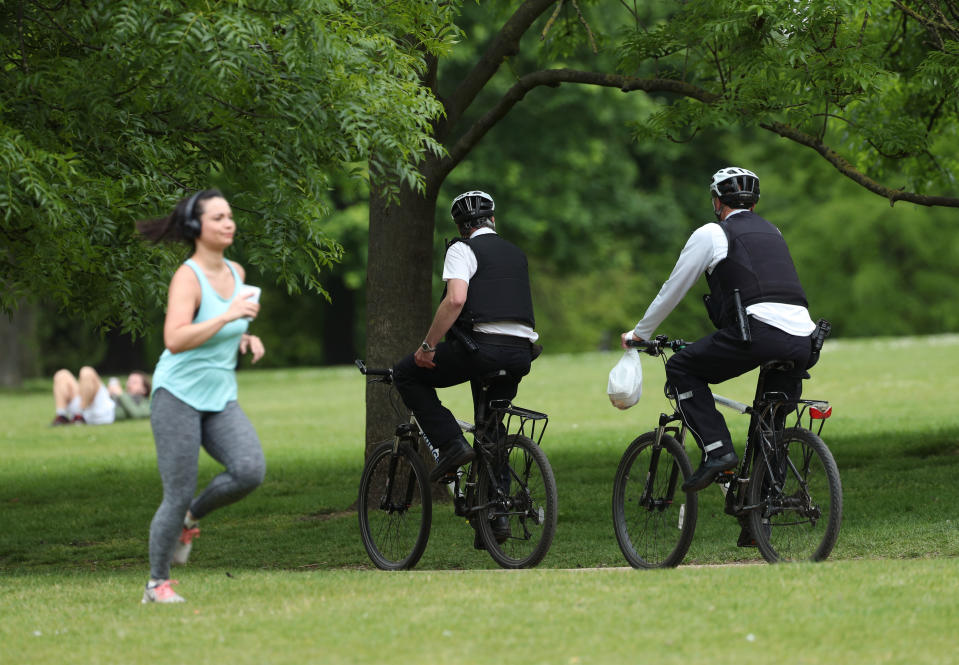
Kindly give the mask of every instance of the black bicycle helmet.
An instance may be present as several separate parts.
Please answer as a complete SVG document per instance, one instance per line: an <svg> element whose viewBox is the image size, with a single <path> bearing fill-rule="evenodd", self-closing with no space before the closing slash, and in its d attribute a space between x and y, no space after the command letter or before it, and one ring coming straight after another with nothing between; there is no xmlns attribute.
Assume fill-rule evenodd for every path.
<svg viewBox="0 0 959 665"><path fill-rule="evenodd" d="M760 197L759 178L751 171L736 167L729 167L718 170L712 177L710 185L710 193L723 204L732 208L748 208L757 203Z"/></svg>
<svg viewBox="0 0 959 665"><path fill-rule="evenodd" d="M484 221L492 217L495 209L493 198L485 192L473 190L461 194L454 199L451 205L450 213L454 222L461 227L471 228L481 226Z"/></svg>

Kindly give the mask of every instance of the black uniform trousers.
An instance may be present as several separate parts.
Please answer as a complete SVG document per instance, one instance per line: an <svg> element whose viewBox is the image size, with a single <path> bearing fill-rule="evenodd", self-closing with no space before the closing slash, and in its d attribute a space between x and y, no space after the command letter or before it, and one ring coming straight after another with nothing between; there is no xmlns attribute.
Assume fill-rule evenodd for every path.
<svg viewBox="0 0 959 665"><path fill-rule="evenodd" d="M717 410L708 384L716 384L743 374L770 360L793 361L796 369L788 371L770 371L766 376L764 392L784 392L791 401L801 398L803 376L808 365L811 348L810 336L795 336L750 317L751 342L742 342L737 326L727 327L695 342L672 356L666 365L667 384L675 390L680 411L703 452L703 461L707 456L715 458L733 451L731 436L722 414Z"/></svg>
<svg viewBox="0 0 959 665"><path fill-rule="evenodd" d="M470 381L474 403L474 415L483 395L481 377L501 369L506 370L509 375L493 382L486 394L486 400L515 398L521 377L529 373L532 359L531 345L507 346L477 341L478 350L471 351L456 339L438 343L433 359L436 366L431 369L417 366L411 353L394 366L394 383L407 407L411 409L431 443L441 450L452 440L462 434L454 416L439 400L435 389L457 385Z"/></svg>

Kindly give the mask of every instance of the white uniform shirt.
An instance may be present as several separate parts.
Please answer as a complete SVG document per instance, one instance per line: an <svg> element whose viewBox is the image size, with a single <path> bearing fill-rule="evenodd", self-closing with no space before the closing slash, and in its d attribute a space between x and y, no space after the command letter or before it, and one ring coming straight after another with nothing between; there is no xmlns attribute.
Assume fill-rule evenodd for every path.
<svg viewBox="0 0 959 665"><path fill-rule="evenodd" d="M720 225L716 223L708 223L695 230L686 243L672 272L641 319L636 325L633 332L634 337L646 340L651 339L656 329L681 300L704 272L711 274L720 261L728 256L728 240ZM806 307L770 302L762 302L745 307L747 314L767 324L796 336L808 336L816 329ZM746 210L736 210L727 215L727 219L738 213Z"/></svg>
<svg viewBox="0 0 959 665"><path fill-rule="evenodd" d="M478 269L478 262L475 253L466 243L456 242L448 249L444 264L442 279L445 283L452 279L460 279L468 283L476 273ZM531 342L537 342L539 335L530 327L517 321L498 321L474 324L474 330L484 333L506 335L530 339ZM495 232L492 228L482 227L471 233L470 238Z"/></svg>

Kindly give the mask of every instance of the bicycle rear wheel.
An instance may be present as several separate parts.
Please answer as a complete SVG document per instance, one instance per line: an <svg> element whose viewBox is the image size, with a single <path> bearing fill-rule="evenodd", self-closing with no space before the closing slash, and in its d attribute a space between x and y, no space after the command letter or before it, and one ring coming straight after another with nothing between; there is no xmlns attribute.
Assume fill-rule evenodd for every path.
<svg viewBox="0 0 959 665"><path fill-rule="evenodd" d="M828 448L819 436L803 428L785 429L780 449L783 453L778 460L767 465L761 456L757 458L749 491L749 505L758 507L749 513L750 528L763 557L770 562L809 560L820 561L828 557L837 541L842 518L842 491L838 469ZM773 467L771 482L769 465Z"/></svg>
<svg viewBox="0 0 959 665"><path fill-rule="evenodd" d="M636 568L656 568L675 567L682 562L692 541L698 514L698 501L696 492L684 493L681 488L682 484L692 473L691 465L682 445L671 436L663 434L659 447L655 446L656 432L647 432L633 441L622 457L614 481L612 506L614 530L620 548L630 565Z"/></svg>
<svg viewBox="0 0 959 665"><path fill-rule="evenodd" d="M378 444L365 466L360 483L358 502L359 525L363 544L370 558L378 568L386 570L400 570L414 567L424 552L429 538L431 522L431 497L426 467L419 455L406 444L401 444L394 455L392 440Z"/></svg>
<svg viewBox="0 0 959 665"><path fill-rule="evenodd" d="M509 469L501 468L501 472L493 471L501 477L492 479L487 467L480 458L472 463L481 465L478 477L478 504L487 508L479 513L475 525L491 557L503 568L526 568L535 566L542 560L551 545L556 529L558 500L554 475L546 455L537 444L525 436L509 434L504 441L504 458L494 453L494 460L506 460Z"/></svg>

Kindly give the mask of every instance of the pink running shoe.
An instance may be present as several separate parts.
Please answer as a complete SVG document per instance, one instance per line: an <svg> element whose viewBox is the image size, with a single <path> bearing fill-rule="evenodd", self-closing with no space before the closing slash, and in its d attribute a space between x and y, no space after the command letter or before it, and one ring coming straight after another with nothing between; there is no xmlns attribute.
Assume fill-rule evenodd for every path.
<svg viewBox="0 0 959 665"><path fill-rule="evenodd" d="M179 603L186 602L184 598L176 593L171 586L179 583L175 580L165 580L158 583L151 582L147 584L141 603Z"/></svg>
<svg viewBox="0 0 959 665"><path fill-rule="evenodd" d="M183 526L181 533L176 544L173 556L173 564L183 565L187 563L192 547L192 542L194 538L198 537L201 530L197 527L190 528Z"/></svg>

